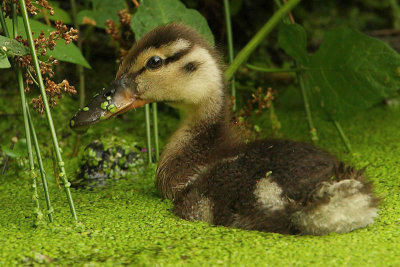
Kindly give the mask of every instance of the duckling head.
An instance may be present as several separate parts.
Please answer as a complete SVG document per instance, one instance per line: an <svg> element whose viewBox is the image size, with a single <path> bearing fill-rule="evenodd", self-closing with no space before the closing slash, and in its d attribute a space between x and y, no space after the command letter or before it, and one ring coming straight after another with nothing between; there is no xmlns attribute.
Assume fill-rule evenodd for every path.
<svg viewBox="0 0 400 267"><path fill-rule="evenodd" d="M209 44L192 28L179 24L171 24L154 29L148 33L136 44L132 47L120 66L115 79L109 86L94 97L88 106L78 112L71 120L70 125L72 129L78 130L106 119L152 102L165 102L174 107L181 109L186 113L199 118L206 118L221 110L224 100L224 84L219 55L213 47Z"/></svg>

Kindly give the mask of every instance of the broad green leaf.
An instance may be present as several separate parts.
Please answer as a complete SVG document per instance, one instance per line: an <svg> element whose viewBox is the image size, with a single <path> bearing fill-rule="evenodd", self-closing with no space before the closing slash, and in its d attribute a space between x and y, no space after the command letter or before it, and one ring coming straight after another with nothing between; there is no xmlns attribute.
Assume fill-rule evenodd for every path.
<svg viewBox="0 0 400 267"><path fill-rule="evenodd" d="M282 23L279 29L278 41L280 45L285 51L289 55L294 58L303 62L306 61L307 53L306 54L307 40L306 33L303 27L297 24L290 25Z"/></svg>
<svg viewBox="0 0 400 267"><path fill-rule="evenodd" d="M51 1L49 1L49 2L52 7L54 11L54 15L53 16L49 14L48 10L47 13L47 15L49 19L49 20L54 21L58 20L61 21L66 24L71 24L72 22L71 16L70 16L68 12L59 7L59 2ZM39 12L34 18L36 19L40 19L44 17L43 12Z"/></svg>
<svg viewBox="0 0 400 267"><path fill-rule="evenodd" d="M133 16L130 24L137 40L138 40L151 30L159 26L174 22L181 22L194 28L208 40L212 44L214 44L214 38L205 18L197 11L193 9L188 9L178 0L147 0L142 2L137 11Z"/></svg>
<svg viewBox="0 0 400 267"><path fill-rule="evenodd" d="M233 16L234 16L239 13L242 8L243 4L244 1L242 0L231 0L230 3L230 15Z"/></svg>
<svg viewBox="0 0 400 267"><path fill-rule="evenodd" d="M10 63L6 54L0 51L0 68L9 68L11 67Z"/></svg>
<svg viewBox="0 0 400 267"><path fill-rule="evenodd" d="M29 49L14 39L11 39L0 35L0 48L6 55L10 57L13 56L21 56L26 55L29 51Z"/></svg>
<svg viewBox="0 0 400 267"><path fill-rule="evenodd" d="M84 25L89 24L95 26L97 26L97 22L96 21L92 10L81 10L77 15L77 23L81 25Z"/></svg>
<svg viewBox="0 0 400 267"><path fill-rule="evenodd" d="M279 33L279 43L282 48L306 69L302 75L305 79L306 92L310 99L312 109L322 111L330 118L337 119L341 117L352 115L359 110L366 109L393 95L400 87L400 55L386 44L379 40L366 36L358 31L346 28L341 28L326 32L322 44L316 53L310 55L306 52L305 47L302 43L305 38L304 31L299 29L300 25L281 25Z"/></svg>
<svg viewBox="0 0 400 267"><path fill-rule="evenodd" d="M25 138L21 138L15 144L13 149L11 149L7 146L2 146L2 151L8 156L12 158L17 158L25 156L27 156L27 149L26 140Z"/></svg>
<svg viewBox="0 0 400 267"><path fill-rule="evenodd" d="M95 26L101 28L106 29L106 21L111 18L117 24L119 20L118 11L127 8L125 0L91 0L92 4L92 10L84 10L80 11L77 15L77 20L79 24L83 24L85 17L95 21Z"/></svg>
<svg viewBox="0 0 400 267"><path fill-rule="evenodd" d="M57 41L57 45L53 51L49 50L47 54L52 56L57 59L61 61L68 62L76 64L81 65L87 68L91 68L89 64L83 56L81 52L75 44L71 43L66 46L65 41L62 40ZM44 24L40 22L30 19L31 30L33 31L35 38L43 31L47 37L51 32L56 30L55 29ZM18 25L20 30L20 34L26 39L26 35L25 30L22 18L18 16ZM12 31L12 23L10 19L5 19L10 32Z"/></svg>
<svg viewBox="0 0 400 267"><path fill-rule="evenodd" d="M65 45L65 40L58 40L57 43L56 41L57 45L53 50L48 50L47 55L52 56L57 59L61 61L68 62L80 65L89 69L91 69L91 67L84 57L79 49L76 45L69 43L71 44Z"/></svg>

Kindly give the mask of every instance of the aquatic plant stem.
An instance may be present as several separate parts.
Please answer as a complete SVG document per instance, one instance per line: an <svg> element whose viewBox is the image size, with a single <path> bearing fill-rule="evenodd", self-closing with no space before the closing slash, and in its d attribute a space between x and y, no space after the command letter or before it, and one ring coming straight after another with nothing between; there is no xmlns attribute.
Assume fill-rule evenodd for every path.
<svg viewBox="0 0 400 267"><path fill-rule="evenodd" d="M249 64L248 63L244 65L250 69L262 72L274 73L289 72L300 72L306 70L305 68L268 68L260 66Z"/></svg>
<svg viewBox="0 0 400 267"><path fill-rule="evenodd" d="M18 86L20 92L22 113L23 115L25 132L26 136L26 141L30 168L29 173L30 178L32 183L31 186L33 190L33 194L32 198L34 203L34 212L36 215L36 219L35 223L37 226L42 219L43 215L40 209L39 197L38 195L37 186L36 173L34 167L34 162L32 148L32 144L26 107L25 103L26 101L24 88L23 83L23 78L21 70L13 64L15 68L17 76ZM13 28L13 37L17 36L18 30L16 9L16 5L14 2L13 7L13 16L12 20Z"/></svg>
<svg viewBox="0 0 400 267"><path fill-rule="evenodd" d="M13 63L15 71L17 75L17 79L20 92L21 96L21 102L23 111L25 111L24 118L24 123L26 118L28 122L28 129L24 129L29 133L29 145L28 142L28 136L27 139L28 153L33 154L33 153L31 147L32 139L34 144L38 163L41 174L45 195L49 218L50 222L53 222L52 210L48 189L47 180L45 174L41 157L38 143L36 134L32 120L30 114L29 108L27 104L25 95L23 78L21 69L19 68ZM18 35L18 24L16 10L16 5L14 2L13 7L13 16L12 20L13 32L13 39ZM34 170L34 163L32 163L31 168L31 172L30 174L33 180L34 195L33 199L38 201L36 174ZM37 219L41 220L42 214L40 210L39 203L35 203L36 207ZM32 160L33 162L33 155L32 154Z"/></svg>
<svg viewBox="0 0 400 267"><path fill-rule="evenodd" d="M157 103L152 103L153 122L153 127L155 146L155 159L158 163L160 153L159 152L159 146L158 122L158 116Z"/></svg>
<svg viewBox="0 0 400 267"><path fill-rule="evenodd" d="M284 23L290 24L288 23L290 23L290 19L293 19L293 17L292 17L290 12L289 11L288 16L286 16L282 19ZM281 8L282 6L281 0L274 0L275 4L276 4L277 8Z"/></svg>
<svg viewBox="0 0 400 267"><path fill-rule="evenodd" d="M82 66L78 64L77 63L76 68L79 78L79 108L83 108L85 104L85 94L86 96L85 87L85 79L84 70L83 66ZM71 9L73 21L75 29L79 32L80 32L79 24L77 20L77 16L76 1L74 0L70 0ZM80 141L81 136L80 134L76 134L73 149L72 157L76 157L79 151ZM81 52L82 50L82 36L80 35L77 42L78 48Z"/></svg>
<svg viewBox="0 0 400 267"><path fill-rule="evenodd" d="M231 22L230 9L229 0L224 0L225 21L226 22L227 38L228 46L229 64L232 64L234 56L233 42L233 38ZM233 106L232 108L234 112L236 109L236 94L235 81L235 77L233 74L231 81L230 80L231 90L231 95L233 99Z"/></svg>
<svg viewBox="0 0 400 267"><path fill-rule="evenodd" d="M247 60L250 55L261 42L277 25L297 4L299 4L300 0L290 0L273 14L273 15L256 34L238 54L225 72L225 79L230 80L234 74L238 69L243 62Z"/></svg>
<svg viewBox="0 0 400 267"><path fill-rule="evenodd" d="M85 82L84 69L82 65L77 64L76 66L79 77L79 104L80 108L83 108L85 103ZM80 33L79 24L77 20L77 16L76 1L74 0L70 0L71 10L75 29L79 31ZM82 51L82 36L79 36L77 43L79 50Z"/></svg>
<svg viewBox="0 0 400 267"><path fill-rule="evenodd" d="M311 111L308 99L307 93L305 89L304 79L303 74L299 73L296 73L299 82L300 88L300 89L306 113L307 119L308 124L311 137L311 140L315 143L319 141L317 131L314 125L314 123L312 117Z"/></svg>
<svg viewBox="0 0 400 267"><path fill-rule="evenodd" d="M4 175L9 159L9 155L7 155L5 160L4 163L1 173L1 175ZM12 141L12 142L10 146L10 150L13 150L15 143L16 139L17 141L19 137L19 129L16 133L15 138L16 136L16 138L15 142L13 138Z"/></svg>
<svg viewBox="0 0 400 267"><path fill-rule="evenodd" d="M50 130L52 140L56 156L58 162L58 166L60 170L59 176L63 183L64 187L71 213L75 221L77 221L77 217L71 193L70 188L70 184L67 179L64 166L55 130L53 123L52 117L47 98L38 60L33 39L32 32L30 27L29 20L26 8L25 0L19 0L20 5L20 9L24 24L26 33L33 62L38 81L40 86L39 86L45 110L45 112Z"/></svg>
<svg viewBox="0 0 400 267"><path fill-rule="evenodd" d="M6 26L4 15L2 9L0 9L0 22L3 30L6 37L10 37L10 35L8 31L7 24Z"/></svg>
<svg viewBox="0 0 400 267"><path fill-rule="evenodd" d="M150 108L149 104L146 104L145 107L145 114L146 132L146 137L147 155L148 163L150 164L152 161L152 156L151 149L152 151L151 142L151 138L150 119Z"/></svg>
<svg viewBox="0 0 400 267"><path fill-rule="evenodd" d="M50 222L53 222L53 213L54 211L52 207L48 188L48 184L42 160L38 141L32 118L30 113L28 104L26 102L26 107L29 123L31 133L36 153L38 163L41 175L42 181L45 197L47 208L47 212L49 219Z"/></svg>
<svg viewBox="0 0 400 267"><path fill-rule="evenodd" d="M33 194L32 198L35 206L34 211L36 215L36 224L42 219L43 215L40 209L39 198L37 188L36 173L34 167L34 162L33 158L32 145L29 122L28 120L27 109L26 104L25 106L26 101L23 83L23 78L21 70L16 67L16 71L17 75L19 91L20 91L21 103L22 111L23 115L25 132L26 136L26 141L28 153L29 163L30 169L29 173L31 180L32 184Z"/></svg>
<svg viewBox="0 0 400 267"><path fill-rule="evenodd" d="M10 37L7 26L6 25L4 17L2 10L1 8L0 11L0 23L4 32L4 33L6 36L6 37L10 38ZM4 165L2 170L1 175L3 175L6 169L7 163L8 165L9 156L7 155ZM11 149L14 147L14 142L12 142ZM15 33L14 36L16 36ZM17 134L19 133L18 131Z"/></svg>
<svg viewBox="0 0 400 267"><path fill-rule="evenodd" d="M352 149L351 144L349 140L345 134L340 124L337 120L333 119L332 120L343 142L346 148L349 153L352 153Z"/></svg>
<svg viewBox="0 0 400 267"><path fill-rule="evenodd" d="M305 87L304 74L300 72L296 72L297 79L299 82L300 89L304 105L305 110L311 138L312 142L314 143L318 142L318 136L316 128L315 128L308 99L307 93ZM289 10L287 14L289 23L294 24L296 24L295 23L294 19ZM300 66L294 59L294 67L297 68L302 68L301 64ZM280 9L281 7L282 9L282 5L280 5L280 1L275 1ZM283 4L286 5L286 0L282 0Z"/></svg>

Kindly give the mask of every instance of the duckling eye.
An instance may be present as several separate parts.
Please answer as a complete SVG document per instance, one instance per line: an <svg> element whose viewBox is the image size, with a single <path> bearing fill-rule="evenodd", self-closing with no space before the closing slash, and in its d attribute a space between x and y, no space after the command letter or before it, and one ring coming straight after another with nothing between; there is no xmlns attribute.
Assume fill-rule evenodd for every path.
<svg viewBox="0 0 400 267"><path fill-rule="evenodd" d="M149 58L146 63L146 65L145 65L147 69L157 69L161 67L163 63L163 60L158 56L154 56L150 58Z"/></svg>

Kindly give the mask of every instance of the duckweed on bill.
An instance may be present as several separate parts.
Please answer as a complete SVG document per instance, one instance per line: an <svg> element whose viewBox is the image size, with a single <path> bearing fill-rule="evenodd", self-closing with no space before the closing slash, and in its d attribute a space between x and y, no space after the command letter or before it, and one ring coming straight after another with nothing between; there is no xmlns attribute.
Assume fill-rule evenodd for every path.
<svg viewBox="0 0 400 267"><path fill-rule="evenodd" d="M114 104L110 104L107 109L112 113L115 113L116 111L116 106Z"/></svg>
<svg viewBox="0 0 400 267"><path fill-rule="evenodd" d="M106 110L108 105L108 101L104 101L106 102L102 102L101 105L101 109Z"/></svg>

